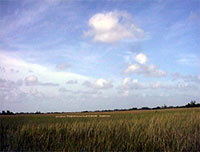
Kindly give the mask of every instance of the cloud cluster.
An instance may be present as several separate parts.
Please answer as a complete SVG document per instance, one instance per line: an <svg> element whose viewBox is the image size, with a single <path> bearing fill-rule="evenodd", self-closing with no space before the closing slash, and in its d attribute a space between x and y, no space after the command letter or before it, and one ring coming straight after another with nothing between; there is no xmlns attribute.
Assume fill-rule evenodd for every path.
<svg viewBox="0 0 200 152"><path fill-rule="evenodd" d="M84 82L83 85L90 88L97 89L108 89L113 87L112 83L110 83L112 82L107 80L100 78L102 79L97 79L95 82L87 81Z"/></svg>
<svg viewBox="0 0 200 152"><path fill-rule="evenodd" d="M121 84L121 87L120 88L124 90L125 88L125 90L140 89L161 89L172 90L170 89L177 90L181 90L196 89L196 86L189 83L183 82L174 83L172 84L168 82L168 83L159 82L155 82L143 83L140 82L136 79L127 78L123 79L123 80Z"/></svg>
<svg viewBox="0 0 200 152"><path fill-rule="evenodd" d="M31 73L35 73L35 75L42 76L48 79L45 81L52 81L57 83L61 83L65 80L72 79L87 80L88 78L88 77L74 73L70 72L62 71L56 71L54 65L50 66L46 66L39 64L34 64L26 61L19 58L14 58L10 55L3 52L4 53L0 54L0 65L2 69L6 69L2 67L6 67L8 69L20 69L20 71L17 75L23 77L24 75L28 76ZM14 75L8 74L7 73L7 78L9 79L13 79L15 78ZM4 71L7 72L8 72L8 70ZM29 81L28 83L30 83ZM33 81L32 83L34 83ZM48 83L47 84L48 86Z"/></svg>
<svg viewBox="0 0 200 152"><path fill-rule="evenodd" d="M19 73L19 70L16 70L12 68L8 69L4 67L1 67L0 65L0 72L4 73L7 72L15 73Z"/></svg>
<svg viewBox="0 0 200 152"><path fill-rule="evenodd" d="M129 65L127 69L125 71L126 74L133 73L134 73L148 77L162 77L167 75L168 74L164 71L159 69L154 65L142 65L132 64L130 65Z"/></svg>
<svg viewBox="0 0 200 152"><path fill-rule="evenodd" d="M0 66L0 72L4 72L3 73L6 71L5 68Z"/></svg>
<svg viewBox="0 0 200 152"><path fill-rule="evenodd" d="M26 82L24 83L28 86L35 86L33 85L38 86L59 86L59 84L47 82L47 83L42 82L38 81L38 78L34 75L29 75L31 76L27 76L24 81Z"/></svg>
<svg viewBox="0 0 200 152"><path fill-rule="evenodd" d="M138 40L144 38L144 31L132 22L132 20L129 14L124 12L120 12L114 11L116 12L112 12L98 13L93 16L89 19L89 24L88 22L90 29L85 33L87 37L88 36L92 36L94 41L97 41L107 43L117 42L117 41L125 39L129 39Z"/></svg>
<svg viewBox="0 0 200 152"><path fill-rule="evenodd" d="M189 66L199 66L200 65L199 62L199 56L198 56L194 54L181 54L179 58L179 59L176 60L177 63L182 65Z"/></svg>
<svg viewBox="0 0 200 152"><path fill-rule="evenodd" d="M134 73L148 77L162 77L167 75L167 72L164 71L159 69L154 65L150 64L151 65L147 65L146 63L148 60L147 56L145 54L141 53L139 54L137 54L134 58L134 60L138 63L130 64L124 72L126 74Z"/></svg>
<svg viewBox="0 0 200 152"><path fill-rule="evenodd" d="M69 70L71 68L71 64L67 63L60 63L62 64L58 64L56 67L56 69L63 71L65 70Z"/></svg>
<svg viewBox="0 0 200 152"><path fill-rule="evenodd" d="M137 79L133 79L133 80L130 78L125 78L122 82L122 84L121 84L124 89L144 89L145 87L141 84L139 83Z"/></svg>
<svg viewBox="0 0 200 152"><path fill-rule="evenodd" d="M61 89L60 87L58 91L64 93L70 93L76 95L81 95L79 94L84 95L82 94L88 95L92 95L101 94L101 92L96 90L79 90L75 91L67 89L63 87L61 87Z"/></svg>
<svg viewBox="0 0 200 152"><path fill-rule="evenodd" d="M3 79L0 78L0 91L6 91L10 90L15 89L23 85L23 81L21 80L15 81L17 82L14 81Z"/></svg>
<svg viewBox="0 0 200 152"><path fill-rule="evenodd" d="M76 80L70 80L65 83L67 84L77 84L79 82Z"/></svg>
<svg viewBox="0 0 200 152"><path fill-rule="evenodd" d="M173 80L182 80L186 82L199 83L200 83L200 76L194 75L183 75L179 73L173 73L172 76Z"/></svg>
<svg viewBox="0 0 200 152"><path fill-rule="evenodd" d="M26 94L22 91L21 91L20 87L23 85L23 81L21 80L14 81L3 79L0 78L0 101L19 101L19 98L20 100L23 96L25 99Z"/></svg>

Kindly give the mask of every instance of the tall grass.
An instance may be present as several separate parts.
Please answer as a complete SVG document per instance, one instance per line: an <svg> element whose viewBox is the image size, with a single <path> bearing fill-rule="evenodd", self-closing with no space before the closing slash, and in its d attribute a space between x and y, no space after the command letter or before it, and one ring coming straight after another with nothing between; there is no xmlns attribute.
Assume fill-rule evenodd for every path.
<svg viewBox="0 0 200 152"><path fill-rule="evenodd" d="M111 118L55 118L55 115L24 116L20 116L0 117L0 133L1 137L0 148L1 151L171 151L200 151L200 109L186 109L182 110L167 110L143 112L139 112L111 113Z"/></svg>

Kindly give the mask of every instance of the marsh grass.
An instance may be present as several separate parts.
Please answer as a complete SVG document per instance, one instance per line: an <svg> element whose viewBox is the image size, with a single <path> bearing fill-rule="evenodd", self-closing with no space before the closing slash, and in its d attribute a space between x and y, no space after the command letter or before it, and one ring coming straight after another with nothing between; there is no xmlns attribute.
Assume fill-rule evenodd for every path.
<svg viewBox="0 0 200 152"><path fill-rule="evenodd" d="M200 151L200 109L174 109L172 110L124 112L108 113L112 116L108 118L68 118L66 117L57 119L54 115L35 115L13 116L0 116L0 133L1 137L0 148L1 151L171 151Z"/></svg>

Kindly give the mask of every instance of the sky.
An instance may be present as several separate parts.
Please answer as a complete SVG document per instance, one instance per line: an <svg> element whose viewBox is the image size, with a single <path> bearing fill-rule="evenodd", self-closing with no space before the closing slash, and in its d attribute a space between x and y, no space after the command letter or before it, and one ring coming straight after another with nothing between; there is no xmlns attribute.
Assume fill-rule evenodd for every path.
<svg viewBox="0 0 200 152"><path fill-rule="evenodd" d="M46 112L71 112L89 110L118 109L122 108L168 106L184 105L193 100L200 101L200 0L194 0L105 0L88 0L84 1L80 0L0 0L0 111L5 110L10 110L14 112L33 112L37 111Z"/></svg>

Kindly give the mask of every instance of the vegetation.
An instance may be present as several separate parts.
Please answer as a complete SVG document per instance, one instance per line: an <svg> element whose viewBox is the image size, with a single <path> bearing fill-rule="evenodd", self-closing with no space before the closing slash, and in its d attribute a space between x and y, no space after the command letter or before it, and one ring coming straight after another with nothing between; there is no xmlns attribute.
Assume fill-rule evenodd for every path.
<svg viewBox="0 0 200 152"><path fill-rule="evenodd" d="M14 113L8 110L6 111L3 110L1 114L0 112L0 114L5 115L14 115Z"/></svg>
<svg viewBox="0 0 200 152"><path fill-rule="evenodd" d="M81 118L55 117L58 116L63 116L67 114L56 114L18 115L10 116L6 115L0 116L0 151L171 151L200 151L200 108L183 108L179 109L149 110L117 111L119 112L103 112L89 113L97 115L108 114L112 117L104 118L99 117L95 118ZM81 115L86 115L83 113L73 113L74 116L76 114Z"/></svg>
<svg viewBox="0 0 200 152"><path fill-rule="evenodd" d="M180 108L191 108L200 107L200 103L196 103L196 101L191 101L191 102L187 104L184 106L169 106L169 107L166 105L165 105L161 107L158 106L153 108L145 107L137 108L135 107L127 109L120 109L108 110L104 110L88 111L82 111L82 113L95 112L108 112L121 111L125 111L140 110L154 110L165 109ZM28 112L26 113L22 112L18 113L14 113L8 110L7 111L6 113L3 109L2 113L0 113L0 115L10 115L19 114L17 115L22 114L44 114L46 113L39 112L41 111L37 111L34 113L32 112L28 113ZM64 112L48 112L48 113L45 114L54 114L66 113Z"/></svg>

